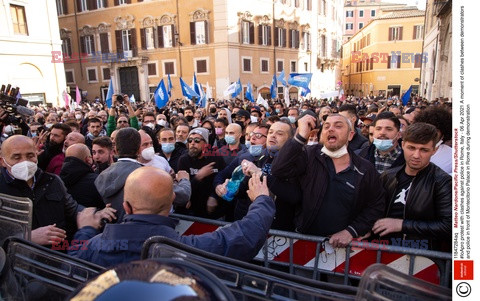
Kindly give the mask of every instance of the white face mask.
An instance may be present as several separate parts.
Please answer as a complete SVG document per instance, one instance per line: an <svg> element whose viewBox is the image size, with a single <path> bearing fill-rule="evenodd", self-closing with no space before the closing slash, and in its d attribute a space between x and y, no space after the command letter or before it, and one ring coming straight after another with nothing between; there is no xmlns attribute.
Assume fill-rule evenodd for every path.
<svg viewBox="0 0 480 301"><path fill-rule="evenodd" d="M166 120L161 119L157 121L157 124L160 126L165 127L166 123Z"/></svg>
<svg viewBox="0 0 480 301"><path fill-rule="evenodd" d="M250 118L252 123L257 123L258 122L258 118L255 116L251 116L251 118Z"/></svg>
<svg viewBox="0 0 480 301"><path fill-rule="evenodd" d="M54 125L52 123L48 123L46 124L45 125L46 128L50 128Z"/></svg>
<svg viewBox="0 0 480 301"><path fill-rule="evenodd" d="M316 141L310 141L306 144L309 145L318 145L318 142Z"/></svg>
<svg viewBox="0 0 480 301"><path fill-rule="evenodd" d="M83 114L75 114L75 118L78 120L81 120L83 116L81 115Z"/></svg>
<svg viewBox="0 0 480 301"><path fill-rule="evenodd" d="M20 162L11 166L4 160L5 164L9 167L11 168L11 173L13 177L19 180L27 181L31 179L34 175L37 170L37 164L28 160Z"/></svg>
<svg viewBox="0 0 480 301"><path fill-rule="evenodd" d="M146 126L152 129L152 131L155 127L155 124L153 123L145 123L145 127Z"/></svg>
<svg viewBox="0 0 480 301"><path fill-rule="evenodd" d="M153 160L154 156L155 156L155 152L153 147L149 147L145 149L141 152L141 156L146 160L149 161Z"/></svg>
<svg viewBox="0 0 480 301"><path fill-rule="evenodd" d="M339 158L343 156L348 153L347 146L345 145L339 149L335 151L331 151L329 150L324 146L321 151L325 154L331 158Z"/></svg>

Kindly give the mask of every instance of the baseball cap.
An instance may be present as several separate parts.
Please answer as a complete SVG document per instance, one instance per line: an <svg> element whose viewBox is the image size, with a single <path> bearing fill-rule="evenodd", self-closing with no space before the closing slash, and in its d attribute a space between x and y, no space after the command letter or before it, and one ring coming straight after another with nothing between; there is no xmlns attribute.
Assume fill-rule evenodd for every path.
<svg viewBox="0 0 480 301"><path fill-rule="evenodd" d="M197 134L202 136L203 139L207 142L209 141L208 137L209 133L207 129L206 128L198 127L200 128L196 128L190 131L188 137L189 137L193 134Z"/></svg>
<svg viewBox="0 0 480 301"><path fill-rule="evenodd" d="M246 117L246 119L249 119L250 117L250 113L247 111L242 109L240 110L236 113L236 117Z"/></svg>

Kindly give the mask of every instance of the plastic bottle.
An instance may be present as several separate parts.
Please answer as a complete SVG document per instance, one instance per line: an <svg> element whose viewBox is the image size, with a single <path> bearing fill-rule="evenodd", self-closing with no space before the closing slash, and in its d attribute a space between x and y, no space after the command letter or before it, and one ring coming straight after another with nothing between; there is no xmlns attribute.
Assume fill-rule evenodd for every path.
<svg viewBox="0 0 480 301"><path fill-rule="evenodd" d="M227 191L223 198L228 201L232 201L239 188L239 187L245 176L243 173L241 164L240 166L236 167L232 174L231 178L227 184L226 189L227 187Z"/></svg>

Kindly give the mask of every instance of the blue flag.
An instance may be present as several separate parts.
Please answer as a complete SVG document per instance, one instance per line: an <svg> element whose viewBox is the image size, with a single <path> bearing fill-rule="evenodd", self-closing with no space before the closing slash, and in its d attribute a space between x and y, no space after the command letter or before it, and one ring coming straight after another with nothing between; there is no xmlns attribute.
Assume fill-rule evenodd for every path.
<svg viewBox="0 0 480 301"><path fill-rule="evenodd" d="M288 80L288 84L289 84L293 86L300 87L304 89L308 89L309 91L309 85L312 77L312 73L291 73Z"/></svg>
<svg viewBox="0 0 480 301"><path fill-rule="evenodd" d="M195 92L199 95L201 95L200 90L200 88L197 81L196 73L194 71L193 84L193 88Z"/></svg>
<svg viewBox="0 0 480 301"><path fill-rule="evenodd" d="M166 106L167 103L169 99L168 93L165 86L163 78L158 85L156 91L155 89L154 95L155 103L158 108L162 108L162 107Z"/></svg>
<svg viewBox="0 0 480 301"><path fill-rule="evenodd" d="M412 86L410 86L410 87L405 93L402 97L402 102L404 106L407 105L407 104L410 99L412 90Z"/></svg>
<svg viewBox="0 0 480 301"><path fill-rule="evenodd" d="M168 74L168 88L167 90L170 97L171 97L171 91L173 87L171 80L170 74Z"/></svg>
<svg viewBox="0 0 480 301"><path fill-rule="evenodd" d="M273 75L272 81L270 89L271 99L275 99L277 96L277 82L276 75Z"/></svg>
<svg viewBox="0 0 480 301"><path fill-rule="evenodd" d="M305 97L312 91L307 87L308 88L302 88L301 91L301 95L299 96Z"/></svg>
<svg viewBox="0 0 480 301"><path fill-rule="evenodd" d="M253 94L253 91L251 83L250 82L247 84L246 97L246 98L252 102L256 102L255 101Z"/></svg>
<svg viewBox="0 0 480 301"><path fill-rule="evenodd" d="M200 95L199 95L189 86L185 83L181 77L180 78L180 83L182 91L183 96L187 97L189 99L193 99L191 98L196 97L198 100L200 97Z"/></svg>
<svg viewBox="0 0 480 301"><path fill-rule="evenodd" d="M239 78L235 86L235 91L232 95L232 99L234 97L236 97L241 94L242 90L242 85L240 79L241 78Z"/></svg>
<svg viewBox="0 0 480 301"><path fill-rule="evenodd" d="M108 108L111 108L112 106L112 98L114 93L114 89L113 85L112 80L111 78L110 80L107 92L106 99L106 103Z"/></svg>
<svg viewBox="0 0 480 301"><path fill-rule="evenodd" d="M285 78L285 72L283 69L282 71L278 77L278 79L284 87L287 87L288 86L286 81Z"/></svg>

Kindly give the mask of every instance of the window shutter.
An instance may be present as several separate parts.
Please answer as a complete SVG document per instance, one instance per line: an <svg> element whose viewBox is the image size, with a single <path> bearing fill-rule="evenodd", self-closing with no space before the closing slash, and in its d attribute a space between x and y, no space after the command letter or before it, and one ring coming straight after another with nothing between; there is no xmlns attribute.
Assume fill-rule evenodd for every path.
<svg viewBox="0 0 480 301"><path fill-rule="evenodd" d="M63 10L63 14L66 15L68 14L68 9L67 2L69 1L65 0L62 0Z"/></svg>
<svg viewBox="0 0 480 301"><path fill-rule="evenodd" d="M175 30L175 26L173 25L169 25L171 26L172 42L172 47L176 47L176 41Z"/></svg>
<svg viewBox="0 0 480 301"><path fill-rule="evenodd" d="M282 45L284 47L286 47L286 29L284 29L286 28L282 29L282 34L283 38Z"/></svg>
<svg viewBox="0 0 480 301"><path fill-rule="evenodd" d="M80 39L81 53L86 53L85 41L85 37L83 36L81 36Z"/></svg>
<svg viewBox="0 0 480 301"><path fill-rule="evenodd" d="M195 26L195 22L190 22L190 33L191 45L196 45L196 37Z"/></svg>
<svg viewBox="0 0 480 301"><path fill-rule="evenodd" d="M130 46L131 46L130 50L132 50L132 52L133 56L137 56L137 44L136 33L136 29L134 28L130 30L131 35L130 42Z"/></svg>
<svg viewBox="0 0 480 301"><path fill-rule="evenodd" d="M401 57L399 56L397 56L397 69L400 69L401 67Z"/></svg>
<svg viewBox="0 0 480 301"><path fill-rule="evenodd" d="M101 52L104 53L108 53L110 52L109 48L108 37L108 33L100 33L100 42Z"/></svg>
<svg viewBox="0 0 480 301"><path fill-rule="evenodd" d="M77 4L77 12L82 12L81 0L76 0Z"/></svg>
<svg viewBox="0 0 480 301"><path fill-rule="evenodd" d="M140 30L141 42L141 49L145 50L146 48L146 32L145 28L141 28Z"/></svg>
<svg viewBox="0 0 480 301"><path fill-rule="evenodd" d="M399 35L398 40L403 40L403 27L399 27L398 30L399 30L399 34L397 35Z"/></svg>
<svg viewBox="0 0 480 301"><path fill-rule="evenodd" d="M157 29L158 43L158 47L160 48L164 48L163 30L163 26L158 26Z"/></svg>
<svg viewBox="0 0 480 301"><path fill-rule="evenodd" d="M259 25L258 28L258 43L259 45L263 45L263 31L264 25Z"/></svg>
<svg viewBox="0 0 480 301"><path fill-rule="evenodd" d="M270 46L272 45L272 38L271 34L272 26L267 26L267 45Z"/></svg>
<svg viewBox="0 0 480 301"><path fill-rule="evenodd" d="M297 30L295 30L296 36L296 44L295 48L298 49L299 49L300 44L300 40L299 31Z"/></svg>
<svg viewBox="0 0 480 301"><path fill-rule="evenodd" d="M205 44L209 44L209 32L208 21L204 21L205 37Z"/></svg>
<svg viewBox="0 0 480 301"><path fill-rule="evenodd" d="M254 26L253 22L249 22L249 37L250 41L249 42L250 44L254 44Z"/></svg>
<svg viewBox="0 0 480 301"><path fill-rule="evenodd" d="M131 4L131 0L126 0L127 5L128 4ZM132 35L133 37L133 34Z"/></svg>
<svg viewBox="0 0 480 301"><path fill-rule="evenodd" d="M121 56L123 56L123 52L122 35L122 30L116 30L115 33L116 43L116 47L117 53L122 53Z"/></svg>
<svg viewBox="0 0 480 301"><path fill-rule="evenodd" d="M88 10L96 10L97 8L97 1L95 0L88 0Z"/></svg>
<svg viewBox="0 0 480 301"><path fill-rule="evenodd" d="M413 29L413 37L412 37L414 41L417 37L416 36L417 26L414 26Z"/></svg>
<svg viewBox="0 0 480 301"><path fill-rule="evenodd" d="M388 40L391 41L393 40L393 28L389 28L389 31Z"/></svg>
<svg viewBox="0 0 480 301"><path fill-rule="evenodd" d="M293 48L292 43L293 45L293 30L291 29L287 32L289 33L289 38L288 36L289 40L288 45L289 48Z"/></svg>
<svg viewBox="0 0 480 301"><path fill-rule="evenodd" d="M370 61L370 70L373 70L373 58L371 58Z"/></svg>
<svg viewBox="0 0 480 301"><path fill-rule="evenodd" d="M119 0L114 0L114 6L118 6L119 4Z"/></svg>
<svg viewBox="0 0 480 301"><path fill-rule="evenodd" d="M108 0L103 0L103 7L106 8L108 7Z"/></svg>
<svg viewBox="0 0 480 301"><path fill-rule="evenodd" d="M391 61L391 56L388 56L387 63L387 69L390 69Z"/></svg>
<svg viewBox="0 0 480 301"><path fill-rule="evenodd" d="M278 27L274 27L274 46L278 46L278 38L279 40L278 33Z"/></svg>

